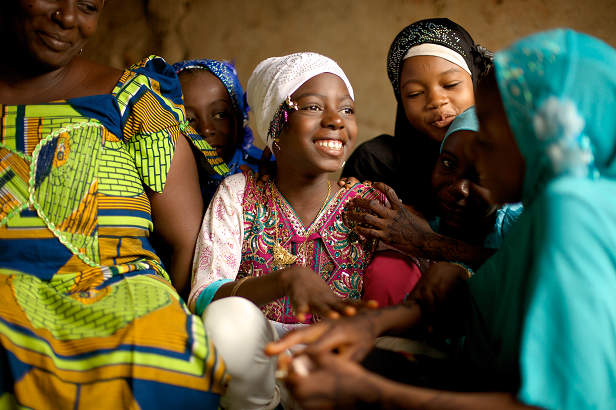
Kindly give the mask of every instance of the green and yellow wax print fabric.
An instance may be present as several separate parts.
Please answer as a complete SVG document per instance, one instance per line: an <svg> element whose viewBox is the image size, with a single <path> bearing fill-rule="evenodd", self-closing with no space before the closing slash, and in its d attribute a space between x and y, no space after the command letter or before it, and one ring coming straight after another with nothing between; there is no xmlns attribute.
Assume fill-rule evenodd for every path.
<svg viewBox="0 0 616 410"><path fill-rule="evenodd" d="M177 140L184 133L204 152L204 159L212 171L226 172L226 166L204 140L185 126L180 86L174 71L161 58L151 57L125 71L112 93L28 106L2 106L0 158L0 407L53 408L216 408L228 380L225 367L205 333L200 317L191 315L170 284L168 276L148 239L153 228L150 204L143 186L162 192Z"/></svg>

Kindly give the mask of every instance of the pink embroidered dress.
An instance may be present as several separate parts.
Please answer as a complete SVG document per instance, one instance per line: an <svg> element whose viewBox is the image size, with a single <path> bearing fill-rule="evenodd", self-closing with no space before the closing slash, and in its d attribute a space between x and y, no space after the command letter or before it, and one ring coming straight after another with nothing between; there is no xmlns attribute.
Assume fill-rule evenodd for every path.
<svg viewBox="0 0 616 410"><path fill-rule="evenodd" d="M200 316L220 286L227 282L235 280L238 275L259 276L291 266L276 260L275 254L279 255L281 250L274 251L275 244L279 244L290 258L297 258L294 262L311 268L326 281L334 293L343 299L361 299L364 271L369 263L377 241L356 234L344 221L342 215L351 199L358 197L373 199L385 205L386 201L381 192L360 183L349 189L341 189L332 195L316 219L309 227L305 227L273 183L257 187L253 172L230 176L222 182L205 215L193 263L192 289L189 299L189 308ZM265 305L262 309L267 318L274 322L289 324L298 323L290 306L289 299L285 297ZM305 323L315 322L316 318L309 316Z"/></svg>

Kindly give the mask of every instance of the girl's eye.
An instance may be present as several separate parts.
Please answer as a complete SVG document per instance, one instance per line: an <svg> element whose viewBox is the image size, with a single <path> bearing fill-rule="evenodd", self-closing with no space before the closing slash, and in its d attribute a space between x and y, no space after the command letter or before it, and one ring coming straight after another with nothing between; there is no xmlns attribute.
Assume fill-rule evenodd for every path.
<svg viewBox="0 0 616 410"><path fill-rule="evenodd" d="M420 94L421 96L421 92L413 92L408 94L408 98L412 98L410 99L417 98Z"/></svg>
<svg viewBox="0 0 616 410"><path fill-rule="evenodd" d="M312 111L319 111L320 109L321 108L317 105L310 105L306 107L307 110Z"/></svg>
<svg viewBox="0 0 616 410"><path fill-rule="evenodd" d="M456 163L453 161L447 159L443 159L442 162L443 165L448 169L452 170L456 168Z"/></svg>
<svg viewBox="0 0 616 410"><path fill-rule="evenodd" d="M214 115L214 118L217 119L225 119L229 117L229 113L225 111L218 113Z"/></svg>
<svg viewBox="0 0 616 410"><path fill-rule="evenodd" d="M190 124L196 122L196 119L192 117L188 117L186 118L189 123Z"/></svg>
<svg viewBox="0 0 616 410"><path fill-rule="evenodd" d="M92 3L83 1L85 2L79 2L78 6L81 11L85 13L90 14L94 13L97 11L97 7Z"/></svg>
<svg viewBox="0 0 616 410"><path fill-rule="evenodd" d="M461 82L457 82L455 83L451 83L444 86L444 88L450 89L454 88L460 84L461 84Z"/></svg>
<svg viewBox="0 0 616 410"><path fill-rule="evenodd" d="M355 112L355 110L353 108L349 107L345 108L342 108L344 109L340 110L341 113L349 115L353 115Z"/></svg>

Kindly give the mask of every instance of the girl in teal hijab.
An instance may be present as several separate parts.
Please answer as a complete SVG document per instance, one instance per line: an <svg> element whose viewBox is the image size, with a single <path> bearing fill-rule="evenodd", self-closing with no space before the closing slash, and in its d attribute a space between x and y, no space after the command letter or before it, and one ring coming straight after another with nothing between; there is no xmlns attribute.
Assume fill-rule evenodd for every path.
<svg viewBox="0 0 616 410"><path fill-rule="evenodd" d="M300 341L311 341L300 366L292 365L287 382L304 409L333 407L358 408L368 403L370 408L445 409L516 409L531 406L547 409L616 409L616 73L616 50L595 38L569 30L556 30L527 37L495 56L494 69L478 86L477 111L480 123L475 163L482 184L492 193L494 203L522 201L525 209L498 251L469 280L460 280L466 269L453 263L440 262L433 265L406 304L359 313L355 316L317 324L287 337L266 349L271 353ZM455 379L457 387L479 393L448 392L399 384L370 373L355 362L363 359L374 343L373 337L391 333L411 338L431 333L449 333L462 329L466 338Z"/></svg>
<svg viewBox="0 0 616 410"><path fill-rule="evenodd" d="M557 30L526 38L496 57L494 73L479 90L477 111L480 119L476 166L485 186L499 203L522 199L525 211L503 246L468 282L472 297L465 348L479 375L495 388L518 388L518 399L524 403L551 409L616 409L616 180L616 74L616 50L597 39L568 30ZM489 88L496 81L502 106L494 87Z"/></svg>

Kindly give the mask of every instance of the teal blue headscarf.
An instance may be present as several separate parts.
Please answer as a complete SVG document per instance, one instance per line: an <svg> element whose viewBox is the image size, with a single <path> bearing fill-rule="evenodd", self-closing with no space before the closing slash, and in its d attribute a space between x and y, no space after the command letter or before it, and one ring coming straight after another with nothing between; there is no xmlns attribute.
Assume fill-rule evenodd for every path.
<svg viewBox="0 0 616 410"><path fill-rule="evenodd" d="M495 57L495 74L508 121L526 163L526 171L522 193L525 210L498 252L479 269L474 277L467 281L471 296L465 351L467 377L482 381L485 388L516 392L520 402L548 409L615 409L616 390L616 50L597 39L569 30L554 30L525 38Z"/></svg>
<svg viewBox="0 0 616 410"><path fill-rule="evenodd" d="M597 171L605 176L616 177L616 92L616 77L614 73L616 66L616 56L612 47L592 37L569 30L560 30L537 35L498 55L495 59L496 77L509 122L526 162L526 173L523 191L523 200L527 201L541 191L547 181L559 176L572 175L593 178L598 175Z"/></svg>
<svg viewBox="0 0 616 410"><path fill-rule="evenodd" d="M513 204L506 204L498 209L494 226L486 238L484 246L488 248L497 249L501 246L505 238L523 211L522 203L515 203ZM457 116L451 124L441 144L440 150L441 154L449 136L458 131L470 131L479 132L479 124L475 106L472 106ZM438 217L434 220L429 222L432 229L438 233L440 222L440 218Z"/></svg>
<svg viewBox="0 0 616 410"><path fill-rule="evenodd" d="M445 142L450 135L456 132L461 131L470 131L479 132L479 124L476 112L475 106L471 106L462 113L457 116L451 124L441 144L440 148L440 152L442 152Z"/></svg>

